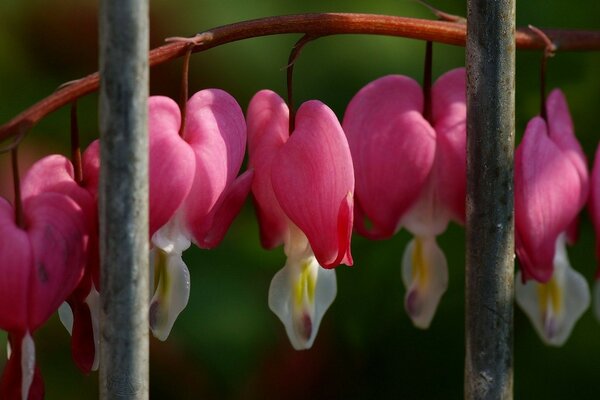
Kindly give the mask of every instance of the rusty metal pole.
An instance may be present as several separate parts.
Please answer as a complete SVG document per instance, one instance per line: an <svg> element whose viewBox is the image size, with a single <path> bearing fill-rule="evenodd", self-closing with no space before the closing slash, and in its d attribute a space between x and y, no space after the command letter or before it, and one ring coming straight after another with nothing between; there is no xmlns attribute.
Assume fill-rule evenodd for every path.
<svg viewBox="0 0 600 400"><path fill-rule="evenodd" d="M467 192L466 318L465 399L513 399L513 309L514 287L514 220L513 187L515 61L515 0L468 0L466 54L467 76Z"/></svg>
<svg viewBox="0 0 600 400"><path fill-rule="evenodd" d="M147 126L148 72L148 0L102 0L100 4L100 97L99 114L101 153L101 171L99 189L99 210L101 259L100 362L100 398L104 400L125 399L148 399L148 380L149 376L148 357L149 348L148 329L148 141Z"/></svg>

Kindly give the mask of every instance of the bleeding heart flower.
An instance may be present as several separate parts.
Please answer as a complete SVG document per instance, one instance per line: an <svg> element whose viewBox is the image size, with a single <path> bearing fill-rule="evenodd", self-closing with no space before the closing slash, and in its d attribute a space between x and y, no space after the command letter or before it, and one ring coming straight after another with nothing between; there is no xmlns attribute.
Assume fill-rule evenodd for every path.
<svg viewBox="0 0 600 400"><path fill-rule="evenodd" d="M98 368L98 358L99 338L98 334L99 302L99 294L97 290L99 286L99 261L97 207L94 195L81 185L75 181L73 167L70 161L61 155L50 155L36 162L28 171L22 183L22 195L24 199L46 192L63 194L74 200L84 212L87 236L85 272L78 286L59 309L59 317L73 338L71 343L73 359L82 372L87 373Z"/></svg>
<svg viewBox="0 0 600 400"><path fill-rule="evenodd" d="M14 362L21 366L20 381L3 377L1 388L2 398L9 398L10 393L20 392L23 398L28 398L31 384L37 382L41 382L41 378L35 378L35 353L31 336L59 307L77 286L84 272L85 256L85 249L87 238L85 216L80 206L69 197L55 193L44 192L23 200L23 228L15 222L15 212L9 203L0 197L0 235L3 239L0 243L0 328L9 332L15 351L13 357L20 357L19 361L9 360L9 366L4 372L13 376L20 376L14 372ZM39 392L39 386L31 389L32 396Z"/></svg>
<svg viewBox="0 0 600 400"><path fill-rule="evenodd" d="M322 317L336 296L336 282L333 268L341 263L352 265L350 244L353 216L354 175L349 147L341 127L334 113L320 101L308 101L298 109L293 134L289 133L289 111L283 100L274 92L264 90L257 93L250 102L248 113L249 162L256 174L252 187L260 225L261 240L264 247L271 248L283 243L288 262L273 278L269 292L269 306L285 325L288 336L295 350L311 348L317 333Z"/></svg>
<svg viewBox="0 0 600 400"><path fill-rule="evenodd" d="M580 209L580 201L583 190L578 170L571 160L548 134L547 126L542 118L536 117L529 122L522 141L515 154L515 242L516 252L521 264L524 279L534 279L540 282L548 282L552 277L554 255L558 236L565 231L576 217Z"/></svg>
<svg viewBox="0 0 600 400"><path fill-rule="evenodd" d="M529 122L522 141L515 155L515 245L521 268L517 276L516 293L517 302L529 317L541 338L546 344L560 346L567 340L576 322L591 302L587 281L570 266L566 249L566 242L573 243L577 235L577 216L585 203L589 192L589 181L586 158L574 134L573 126L563 93L555 89L546 100L547 121L537 116Z"/></svg>
<svg viewBox="0 0 600 400"><path fill-rule="evenodd" d="M418 83L405 76L391 75L373 81L358 92L347 107L343 123L352 154L356 176L356 228L359 233L373 239L390 238L404 225L416 238L407 245L402 262L403 280L408 290L405 299L406 309L416 327L427 328L430 324L440 299L447 287L448 276L446 258L434 239L445 230L449 221L463 222L465 210L466 168L466 113L465 70L461 68L450 71L439 78L432 88L432 117L430 122L423 115L424 104L423 93Z"/></svg>
<svg viewBox="0 0 600 400"><path fill-rule="evenodd" d="M249 171L236 178L244 157L246 141L246 126L243 114L235 99L221 89L207 89L194 94L187 103L185 125L181 129L181 113L176 103L169 98L158 96L149 98L150 160L150 195L151 215L162 215L155 221L156 230L151 230L153 247L151 254L155 291L150 304L150 323L153 334L164 341L170 332L176 318L186 305L189 297L190 283L189 272L182 258L182 252L187 249L192 241L202 248L212 248L221 241L234 218L240 210L250 189L253 173ZM170 152L165 152L165 147L170 147Z"/></svg>

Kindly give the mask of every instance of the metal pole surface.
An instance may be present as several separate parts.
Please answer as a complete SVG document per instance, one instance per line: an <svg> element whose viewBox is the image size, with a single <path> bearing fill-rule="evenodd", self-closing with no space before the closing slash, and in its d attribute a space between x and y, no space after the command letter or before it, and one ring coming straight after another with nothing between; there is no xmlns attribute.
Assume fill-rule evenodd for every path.
<svg viewBox="0 0 600 400"><path fill-rule="evenodd" d="M148 331L148 156L147 121L148 77L148 0L102 0L100 4L100 97L99 114L101 153L101 171L99 189L100 248L101 254L100 389L100 399L148 399L148 380L149 376L148 357L149 350Z"/></svg>
<svg viewBox="0 0 600 400"><path fill-rule="evenodd" d="M468 0L466 60L467 70L467 188L466 323L465 399L513 399L513 359L514 236L513 173L514 137L515 49L515 0Z"/></svg>

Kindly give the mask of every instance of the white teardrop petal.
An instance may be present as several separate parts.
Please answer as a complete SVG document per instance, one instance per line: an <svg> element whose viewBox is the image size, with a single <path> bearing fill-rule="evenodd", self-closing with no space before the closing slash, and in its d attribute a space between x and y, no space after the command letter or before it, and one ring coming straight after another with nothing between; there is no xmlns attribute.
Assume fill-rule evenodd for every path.
<svg viewBox="0 0 600 400"><path fill-rule="evenodd" d="M70 335L72 335L73 321L74 318L72 310L69 304L65 300L61 305L58 310L59 319Z"/></svg>
<svg viewBox="0 0 600 400"><path fill-rule="evenodd" d="M402 279L406 288L405 303L405 308L414 325L419 328L426 329L430 326L440 300L447 289L448 283L448 274L446 258L437 244L434 235L425 237L416 237L410 241L405 250L402 260Z"/></svg>
<svg viewBox="0 0 600 400"><path fill-rule="evenodd" d="M269 291L269 306L285 326L286 332L294 349L301 350L310 348L314 342L323 316L334 300L337 292L336 276L334 269L325 269L320 266L313 255L301 258L289 253L286 265L276 273L271 283ZM302 250L302 255L306 256L306 252ZM289 250L294 246L288 246Z"/></svg>
<svg viewBox="0 0 600 400"><path fill-rule="evenodd" d="M516 301L529 318L542 341L548 345L561 346L565 343L572 331L576 322L590 305L590 294L588 285L584 277L571 267L568 259L563 234L557 241L556 251L554 259L554 270L552 278L548 282L543 284L533 280L522 283L521 272L517 272L516 283Z"/></svg>
<svg viewBox="0 0 600 400"><path fill-rule="evenodd" d="M92 365L91 370L94 371L98 370L99 364L99 348L100 344L99 327L100 305L100 294L96 289L93 283L90 292L86 298L85 302L88 304L92 326L93 335L95 351L94 356L94 360Z"/></svg>
<svg viewBox="0 0 600 400"><path fill-rule="evenodd" d="M30 388L33 381L35 370L35 346L32 337L27 331L24 337L23 336L21 351L21 362L22 382L21 391L22 395L22 399L28 399L29 393Z"/></svg>
<svg viewBox="0 0 600 400"><path fill-rule="evenodd" d="M150 327L154 336L160 340L166 340L178 316L188 303L190 290L190 279L189 270L179 254L168 254L159 250L156 252L155 268L160 269L156 290L150 304Z"/></svg>

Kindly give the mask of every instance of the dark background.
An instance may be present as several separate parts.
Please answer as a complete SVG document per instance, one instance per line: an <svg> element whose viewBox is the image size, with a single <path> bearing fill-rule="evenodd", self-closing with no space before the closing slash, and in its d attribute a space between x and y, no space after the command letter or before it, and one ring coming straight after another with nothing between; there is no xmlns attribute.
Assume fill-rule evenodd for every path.
<svg viewBox="0 0 600 400"><path fill-rule="evenodd" d="M282 325L267 307L267 292L272 275L285 263L282 249L266 252L259 245L257 225L250 200L221 245L211 252L193 248L184 254L191 273L192 287L189 305L177 321L169 339L164 343L151 339L151 399L365 399L388 398L419 399L454 399L463 397L464 331L464 228L452 224L438 242L447 255L451 282L429 331L415 329L404 312L400 260L409 236L404 230L388 241L371 242L355 235L352 250L356 266L337 268L338 297L324 318L313 350L296 353L289 344ZM1 0L0 5L0 124L52 92L61 84L97 70L97 2L77 0ZM365 84L387 73L405 74L421 82L424 42L407 39L351 35L322 38L306 47L295 67L295 102L316 98L330 105L341 119L348 100ZM542 345L522 311L515 310L515 396L519 399L596 399L600 390L600 326L589 309L577 324L569 341L559 350ZM222 0L152 1L151 6L151 47L160 45L167 36L188 36L223 24L267 16L306 12L365 12L431 18L429 11L413 1ZM191 57L190 93L209 87L220 87L235 96L244 110L253 93L266 87L284 95L287 54L300 35L283 35L229 44ZM568 99L579 138L591 162L600 134L600 53L560 53L549 62L548 88L561 87ZM45 379L48 399L84 399L97 397L97 373L82 377L70 360L69 337L55 316L35 336L39 363ZM560 28L600 29L600 4L596 0L564 1L530 0L517 3L517 25ZM22 147L23 168L43 155L57 152L68 154L69 110L65 107L46 118L28 136ZM539 53L522 51L517 54L516 124L518 141L528 120L539 112ZM570 251L571 264L592 282L595 267L593 231L587 213L583 218L580 242ZM151 70L151 93L178 97L181 60ZM85 145L97 137L97 97L95 93L79 101L80 125ZM434 45L434 76L464 64L464 48ZM0 155L0 195L12 198L7 155ZM465 2L456 0L431 1L448 12L465 15ZM5 362L5 334L0 332L0 370Z"/></svg>

